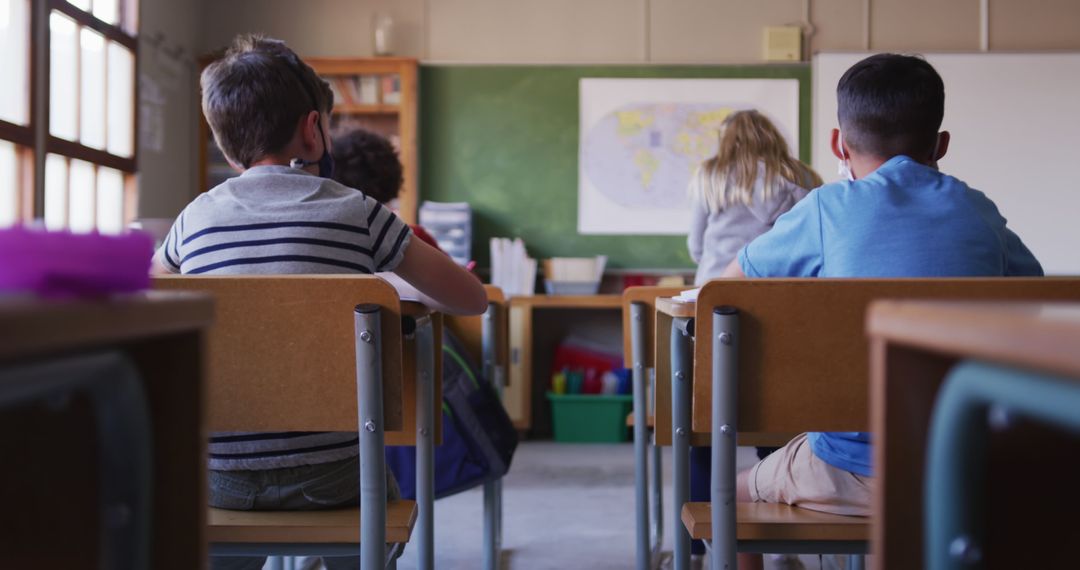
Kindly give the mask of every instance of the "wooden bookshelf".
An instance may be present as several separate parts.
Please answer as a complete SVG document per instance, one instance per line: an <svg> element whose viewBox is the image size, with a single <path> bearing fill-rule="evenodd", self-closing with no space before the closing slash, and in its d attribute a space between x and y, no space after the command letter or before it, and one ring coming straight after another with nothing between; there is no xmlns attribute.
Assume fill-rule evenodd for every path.
<svg viewBox="0 0 1080 570"><path fill-rule="evenodd" d="M378 58L305 58L306 62L330 84L335 94L335 104L331 118L331 138L358 127L371 130L389 138L396 145L403 167L404 182L399 199L399 215L408 223L416 223L418 204L418 109L417 60L412 58L382 57ZM201 121L200 152L200 168L202 173L199 191L204 192L236 174L227 163L216 145L205 121ZM212 59L202 62L207 65Z"/></svg>

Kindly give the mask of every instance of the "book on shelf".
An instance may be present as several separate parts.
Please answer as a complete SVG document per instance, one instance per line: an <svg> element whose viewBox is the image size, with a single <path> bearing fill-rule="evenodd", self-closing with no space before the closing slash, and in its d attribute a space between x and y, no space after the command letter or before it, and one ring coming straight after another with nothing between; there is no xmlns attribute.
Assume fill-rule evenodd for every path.
<svg viewBox="0 0 1080 570"><path fill-rule="evenodd" d="M348 90L342 87L346 87L337 80L340 78L329 77L331 78L325 78L330 87L336 105L350 104L351 100L347 96Z"/></svg>
<svg viewBox="0 0 1080 570"><path fill-rule="evenodd" d="M373 105L379 103L378 86L378 78L374 76L361 76L356 79L358 86L359 98L361 103Z"/></svg>
<svg viewBox="0 0 1080 570"><path fill-rule="evenodd" d="M400 104L401 100L401 89L400 76L396 75L386 75L382 77L382 87L383 103L394 105Z"/></svg>

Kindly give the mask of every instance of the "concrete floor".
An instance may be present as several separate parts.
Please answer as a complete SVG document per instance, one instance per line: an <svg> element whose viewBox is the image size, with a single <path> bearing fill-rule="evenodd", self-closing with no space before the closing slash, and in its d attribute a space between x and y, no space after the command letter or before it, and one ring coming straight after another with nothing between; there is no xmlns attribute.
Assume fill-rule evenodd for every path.
<svg viewBox="0 0 1080 570"><path fill-rule="evenodd" d="M504 483L504 570L577 569L625 569L634 567L633 452L630 444L606 444L576 445L545 442L524 442L517 450L512 468ZM475 570L481 567L482 527L482 491L475 489L436 502L436 567L440 570ZM670 510L671 501L670 450L665 450L665 550L671 551ZM401 570L415 569L415 549L408 548L399 563ZM740 467L749 467L756 459L752 449L740 449ZM803 556L806 570L816 570L822 567L817 556ZM825 569L834 567L832 561L825 559ZM766 568L779 566L767 562Z"/></svg>

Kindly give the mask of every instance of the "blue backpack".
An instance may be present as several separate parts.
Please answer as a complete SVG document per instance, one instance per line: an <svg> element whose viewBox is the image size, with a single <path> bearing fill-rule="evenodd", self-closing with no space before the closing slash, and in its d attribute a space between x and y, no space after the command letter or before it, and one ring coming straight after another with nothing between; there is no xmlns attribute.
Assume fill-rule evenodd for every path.
<svg viewBox="0 0 1080 570"><path fill-rule="evenodd" d="M517 432L490 382L484 378L449 330L443 329L443 380L442 425L443 443L435 447L434 456L435 498L449 496L499 478L508 472L514 451L518 442ZM415 447L389 446L386 450L386 462L398 481L403 499L415 499Z"/></svg>

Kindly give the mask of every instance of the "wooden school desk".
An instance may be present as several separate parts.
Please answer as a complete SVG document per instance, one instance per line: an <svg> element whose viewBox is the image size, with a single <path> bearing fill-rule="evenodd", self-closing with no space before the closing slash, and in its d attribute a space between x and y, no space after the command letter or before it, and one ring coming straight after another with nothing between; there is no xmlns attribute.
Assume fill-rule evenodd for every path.
<svg viewBox="0 0 1080 570"><path fill-rule="evenodd" d="M731 374L720 374L714 364L722 361L714 357L718 336L713 334L715 310L727 305L739 311L737 389L738 416L736 430L740 443L750 444L743 435L756 432L775 433L810 431L874 431L869 420L869 345L865 337L866 309L878 299L969 300L1004 301L1009 300L1080 301L1080 280L1069 278L941 278L933 279L759 279L710 281L699 294L696 309L657 301L656 338L656 438L662 445L672 441L672 424L682 431L675 444L676 468L680 467L684 446L708 444L711 434L721 427L714 424L713 404L737 402L734 397L713 398L713 382L700 380L730 378ZM681 357L684 374L691 382L671 382L677 356ZM693 317L692 333L700 342L672 331L672 322L686 328ZM686 559L680 542L676 542L676 562ZM674 406L672 386L679 387L680 405ZM672 419L672 408L680 409L685 416ZM670 357L660 353L669 345ZM681 483L681 475L675 470L676 483ZM692 414L686 411L687 401L692 405ZM732 438L719 438L726 446ZM730 540L731 532L719 533ZM905 389L899 397L910 397ZM732 552L731 544L721 550ZM863 524L869 537L869 524Z"/></svg>
<svg viewBox="0 0 1080 570"><path fill-rule="evenodd" d="M504 405L518 430L526 430L534 427L532 411L534 393L540 389L534 385L534 379L546 387L551 374L552 348L584 320L598 318L609 319L615 328L621 326L622 296L616 295L560 296L537 295L513 297L509 302L509 323L510 355L509 378L504 394ZM622 335L617 328L613 334Z"/></svg>
<svg viewBox="0 0 1080 570"><path fill-rule="evenodd" d="M4 457L2 498L6 515L0 525L0 568L92 568L102 552L98 539L104 523L117 530L139 517L123 504L111 503L104 513L97 502L109 485L98 474L110 445L96 436L98 430L109 434L110 428L99 423L85 389L50 399L46 406L22 400L11 391L41 389L46 382L64 381L77 374L57 374L35 386L18 386L14 378L20 369L74 362L91 364L107 357L132 366L142 395L126 402L144 400L149 422L151 494L149 501L149 568L187 570L205 565L206 443L203 416L205 358L203 348L206 328L211 324L213 307L209 298L201 294L155 292L90 301L50 302L32 299L0 301L0 403L16 404L0 408L0 456ZM106 423L119 421L132 406L114 402L105 408ZM112 424L113 435L137 439L141 436ZM121 463L135 463L135 451L127 449L118 457ZM92 380L97 383L114 382L118 375L106 373ZM131 545L124 542L114 544L120 551Z"/></svg>
<svg viewBox="0 0 1080 570"><path fill-rule="evenodd" d="M924 563L923 523L925 456L931 411L944 378L957 362L971 359L1080 380L1080 303L1024 303L877 301L871 306L866 323L871 345L871 420L875 434L874 463L878 479L874 497L873 539L874 569L921 568ZM989 568L1029 568L1036 558L1050 563L1044 567L1075 567L1075 544L1080 532L1076 519L1075 476L1080 470L1077 440L1023 425L992 437L985 473L989 499L986 503L987 535L979 545Z"/></svg>

